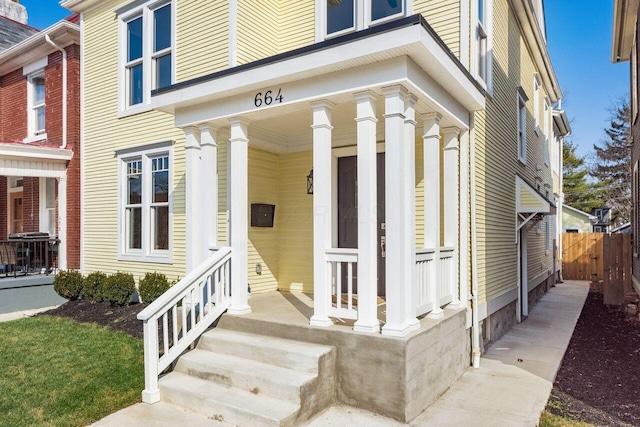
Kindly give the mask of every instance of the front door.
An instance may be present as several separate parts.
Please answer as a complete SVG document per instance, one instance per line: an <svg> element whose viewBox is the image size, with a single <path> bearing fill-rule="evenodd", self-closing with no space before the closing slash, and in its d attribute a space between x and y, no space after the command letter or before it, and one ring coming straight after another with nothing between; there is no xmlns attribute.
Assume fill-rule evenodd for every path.
<svg viewBox="0 0 640 427"><path fill-rule="evenodd" d="M357 172L357 156L338 158L338 248L358 248L358 241ZM378 216L377 220L378 240L377 250L378 256L378 280L377 287L379 296L385 297L385 255L385 190L384 183L385 170L384 153L378 153L377 158L377 206ZM343 287L342 292L347 293L346 269L343 269L343 276L342 281ZM357 275L356 268L353 269L354 279L354 294L357 290Z"/></svg>
<svg viewBox="0 0 640 427"><path fill-rule="evenodd" d="M16 192L14 193L10 193L10 234L19 233L23 233L23 208L22 204L23 200L23 192Z"/></svg>

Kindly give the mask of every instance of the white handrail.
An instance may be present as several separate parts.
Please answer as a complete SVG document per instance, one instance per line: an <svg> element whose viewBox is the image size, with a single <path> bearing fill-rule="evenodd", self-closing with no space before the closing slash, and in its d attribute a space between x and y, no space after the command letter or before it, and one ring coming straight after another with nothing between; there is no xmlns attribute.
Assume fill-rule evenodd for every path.
<svg viewBox="0 0 640 427"><path fill-rule="evenodd" d="M154 403L159 401L158 375L167 367L203 333L230 306L231 300L230 266L231 260L231 247L222 247L151 304L138 314L137 318L143 321L145 374L145 389L142 393L142 400L146 403ZM160 344L158 329L162 330L162 348Z"/></svg>

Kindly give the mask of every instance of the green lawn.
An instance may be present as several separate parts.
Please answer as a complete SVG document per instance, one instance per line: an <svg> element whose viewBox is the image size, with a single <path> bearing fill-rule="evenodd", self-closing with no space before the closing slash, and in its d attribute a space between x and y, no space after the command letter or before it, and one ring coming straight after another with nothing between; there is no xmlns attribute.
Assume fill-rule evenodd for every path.
<svg viewBox="0 0 640 427"><path fill-rule="evenodd" d="M539 427L593 427L592 424L572 420L568 418L559 416L545 410L542 414L539 425Z"/></svg>
<svg viewBox="0 0 640 427"><path fill-rule="evenodd" d="M109 329L90 324L81 324L69 319L49 316L39 316L4 323L0 323L0 426L85 426L119 409L130 405L140 400L140 394L144 386L143 342L121 332L114 332Z"/></svg>

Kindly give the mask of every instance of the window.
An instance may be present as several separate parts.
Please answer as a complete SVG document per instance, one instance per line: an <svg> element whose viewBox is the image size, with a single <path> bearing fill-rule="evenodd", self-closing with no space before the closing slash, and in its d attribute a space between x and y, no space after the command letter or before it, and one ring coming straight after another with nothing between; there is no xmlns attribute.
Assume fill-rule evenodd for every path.
<svg viewBox="0 0 640 427"><path fill-rule="evenodd" d="M131 10L127 9L118 11L121 21L121 61L123 65L121 72L121 113L127 110L138 113L145 105L149 103L151 90L171 85L174 79L174 41L173 2L164 1L147 3Z"/></svg>
<svg viewBox="0 0 640 427"><path fill-rule="evenodd" d="M492 69L492 0L476 0L476 40L475 53L477 68L475 73L480 80L485 84L488 91L491 91Z"/></svg>
<svg viewBox="0 0 640 427"><path fill-rule="evenodd" d="M549 216L545 216L545 247L547 255L550 252L551 248L551 238L550 240L551 233L552 221L550 221L550 217Z"/></svg>
<svg viewBox="0 0 640 427"><path fill-rule="evenodd" d="M362 30L371 26L408 15L407 7L405 6L406 0L319 0L318 5L320 9L317 15L320 19L317 23L318 27L322 29L324 33L319 36L318 41L322 40L325 36L334 37L350 32Z"/></svg>
<svg viewBox="0 0 640 427"><path fill-rule="evenodd" d="M170 199L171 177L171 152L166 144L155 144L152 148L132 153L123 153L119 155L121 167L120 221L120 259L129 260L139 260L153 262L171 262L171 214Z"/></svg>
<svg viewBox="0 0 640 427"><path fill-rule="evenodd" d="M534 103L534 120L535 132L539 134L539 130L540 123L539 116L540 104L539 106L540 90L540 86L541 84L539 76L537 73L534 73L534 95L533 99Z"/></svg>
<svg viewBox="0 0 640 427"><path fill-rule="evenodd" d="M526 138L526 99L522 90L519 90L517 98L518 106L517 124L518 138L518 158L522 163L526 164L527 149Z"/></svg>
<svg viewBox="0 0 640 427"><path fill-rule="evenodd" d="M28 76L28 88L29 92L28 97L28 103L29 115L28 119L29 135L31 137L41 137L36 139L37 140L46 138L45 131L45 80L43 70Z"/></svg>
<svg viewBox="0 0 640 427"><path fill-rule="evenodd" d="M544 146L543 148L545 165L550 166L550 155L549 144L551 132L551 106L549 98L545 98L544 105L544 129L543 142Z"/></svg>
<svg viewBox="0 0 640 427"><path fill-rule="evenodd" d="M40 226L39 231L47 233L52 236L56 234L55 219L56 184L56 178L40 178L39 188L40 200Z"/></svg>

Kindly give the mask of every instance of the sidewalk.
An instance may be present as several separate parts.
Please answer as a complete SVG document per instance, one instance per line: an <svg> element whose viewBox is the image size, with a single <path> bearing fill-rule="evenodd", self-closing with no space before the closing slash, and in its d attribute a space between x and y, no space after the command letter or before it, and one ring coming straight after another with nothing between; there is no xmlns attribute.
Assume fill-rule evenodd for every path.
<svg viewBox="0 0 640 427"><path fill-rule="evenodd" d="M480 369L469 368L457 382L437 401L412 422L410 426L536 426L545 407L556 376L589 290L588 282L566 281L549 290L531 311L529 316L524 322L517 324L499 340L493 344L481 359ZM399 426L404 424L361 410L343 406L338 406L329 409L310 422L307 426Z"/></svg>
<svg viewBox="0 0 640 427"><path fill-rule="evenodd" d="M589 290L588 282L566 281L549 291L531 311L529 316L524 322L517 324L499 340L493 344L482 358L479 369L469 368L456 383L430 407L408 425L417 427L428 426L536 426L550 394L555 377L561 363ZM140 420L149 425L195 425L228 426L228 424L200 417L169 405L157 403L153 412L148 405L137 404L104 418L94 425L120 427L142 425ZM353 426L382 427L407 425L392 419L348 406L333 406L306 424L309 427L340 426Z"/></svg>

